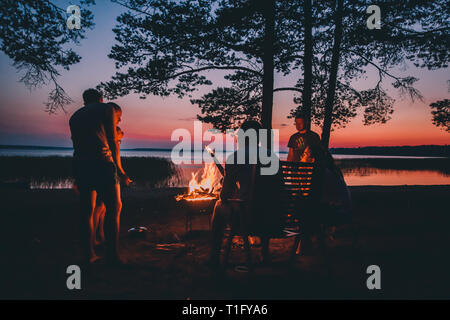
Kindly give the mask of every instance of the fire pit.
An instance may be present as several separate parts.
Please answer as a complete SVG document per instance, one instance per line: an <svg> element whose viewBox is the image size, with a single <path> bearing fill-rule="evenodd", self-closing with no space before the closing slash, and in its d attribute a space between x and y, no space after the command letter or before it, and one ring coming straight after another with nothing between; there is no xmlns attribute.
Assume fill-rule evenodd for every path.
<svg viewBox="0 0 450 320"><path fill-rule="evenodd" d="M192 220L194 215L204 214L209 216L212 214L215 203L218 198L207 198L205 199L196 201L192 201L184 199L180 200L180 204L182 205L185 210L186 214L186 233L190 233L192 230Z"/></svg>
<svg viewBox="0 0 450 320"><path fill-rule="evenodd" d="M186 233L192 232L192 216L199 214L205 214L209 215L212 213L215 203L218 198L219 193L221 189L221 174L214 163L206 163L202 170L192 174L192 177L189 183L188 193L178 195L174 198L184 207L186 214ZM199 179L198 177L201 171L201 176Z"/></svg>

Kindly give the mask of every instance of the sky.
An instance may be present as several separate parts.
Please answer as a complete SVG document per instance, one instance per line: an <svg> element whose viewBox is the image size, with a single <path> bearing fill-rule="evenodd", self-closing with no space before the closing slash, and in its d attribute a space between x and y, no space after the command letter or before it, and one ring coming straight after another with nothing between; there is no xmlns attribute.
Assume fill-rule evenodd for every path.
<svg viewBox="0 0 450 320"><path fill-rule="evenodd" d="M62 71L59 82L74 102L67 107L67 114L61 111L54 115L50 115L44 111L44 103L51 88L47 86L30 90L19 82L20 77L9 58L0 51L0 145L30 145L70 147L71 143L68 122L70 115L83 105L81 96L83 91L109 79L115 72L114 61L106 57L114 43L114 34L112 30L116 23L116 18L123 10L122 6L101 0L93 8L95 27L87 32L86 37L74 50L82 57L81 62L71 67L70 71ZM330 147L390 146L435 144L440 145L450 144L450 134L432 125L429 104L437 100L448 98L449 69L431 71L410 67L405 70L403 67L391 71L398 75L412 75L418 77L417 87L424 97L423 101L412 102L407 98L400 97L394 89L388 89L392 97L396 98L395 111L388 123L368 126L363 125L361 116L356 117L346 127L334 130L331 135ZM114 100L124 109L120 126L125 133L121 148L170 148L175 144L170 140L174 129L185 128L192 132L196 116L200 111L198 107L190 103L189 98L162 97L150 96L146 100L139 99L137 95L132 94ZM287 92L276 92L274 96L273 119L273 129L280 129L280 149L285 149L290 136L296 131L292 119L287 119L290 110L295 107L293 100L294 94ZM213 82L214 86L203 88L193 95L199 97L215 86L227 83L223 79L224 72L210 71L207 75ZM366 79L359 80L356 86L362 89L372 86L377 80L378 74L369 68ZM287 78L275 77L274 88L294 84L296 79L295 74ZM68 5L70 1L56 1L62 8ZM313 126L313 130L320 134L321 129ZM207 130L211 127L205 124L203 129Z"/></svg>

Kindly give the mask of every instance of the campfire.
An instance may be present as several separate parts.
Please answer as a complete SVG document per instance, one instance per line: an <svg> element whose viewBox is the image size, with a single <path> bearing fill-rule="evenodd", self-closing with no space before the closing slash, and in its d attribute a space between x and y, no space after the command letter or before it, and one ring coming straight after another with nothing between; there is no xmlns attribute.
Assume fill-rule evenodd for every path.
<svg viewBox="0 0 450 320"><path fill-rule="evenodd" d="M189 183L188 193L176 196L177 201L183 200L188 201L198 201L213 200L217 199L222 186L221 181L222 176L215 163L211 162L212 163L206 163L204 167L200 170L195 173L193 173Z"/></svg>

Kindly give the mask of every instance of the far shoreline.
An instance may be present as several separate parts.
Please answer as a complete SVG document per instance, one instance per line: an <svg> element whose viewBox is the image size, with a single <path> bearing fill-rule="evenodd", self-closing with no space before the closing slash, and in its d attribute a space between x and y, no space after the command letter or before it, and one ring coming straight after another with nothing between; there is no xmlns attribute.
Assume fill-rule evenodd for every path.
<svg viewBox="0 0 450 320"><path fill-rule="evenodd" d="M331 153L337 155L355 155L396 157L400 156L415 157L437 157L450 158L450 145L419 145L417 146L369 146L345 148L338 148L334 147L330 148ZM0 145L0 150L60 150L69 151L74 149L72 147L50 146L20 145ZM139 147L133 148L122 148L123 151L131 151L135 152L144 151L169 152L173 149L169 148ZM278 152L282 154L287 153L287 149L283 148ZM196 151L193 148L192 151Z"/></svg>

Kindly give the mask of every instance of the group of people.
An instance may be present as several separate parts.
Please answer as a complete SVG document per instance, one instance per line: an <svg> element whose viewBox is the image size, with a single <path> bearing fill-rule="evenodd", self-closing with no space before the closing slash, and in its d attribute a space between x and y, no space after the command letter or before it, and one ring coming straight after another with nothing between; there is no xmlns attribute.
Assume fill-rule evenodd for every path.
<svg viewBox="0 0 450 320"><path fill-rule="evenodd" d="M74 150L73 163L73 171L76 189L79 194L81 205L81 237L83 249L87 262L92 263L100 258L95 251L95 245L98 244L97 237L97 230L101 241L105 239L106 247L106 256L109 262L122 264L118 249L118 243L120 227L120 215L122 207L120 183L128 186L132 181L126 174L122 166L119 145L123 136L122 130L118 127L122 114L121 108L115 102L104 103L101 93L94 89L88 89L83 94L84 106L73 114L69 122Z"/></svg>
<svg viewBox="0 0 450 320"><path fill-rule="evenodd" d="M120 226L120 215L122 207L120 184L128 185L132 182L123 169L120 156L120 143L124 132L117 126L121 120L122 110L117 104L110 102L104 104L102 94L94 89L88 89L83 94L84 106L73 114L69 122L74 150L73 171L76 189L79 194L81 205L81 226L82 244L87 262L92 263L100 258L95 251L96 245L103 241L106 245L106 258L110 263L119 264L123 263L119 254L118 246ZM264 166L257 159L255 167L249 159L251 146L249 140L244 140L243 145L227 159L220 198L216 203L212 218L211 265L219 266L221 246L225 227L236 210L244 210L249 212L245 219L250 231L260 235L261 239L263 259L268 259L268 243L271 236L279 230L283 223L281 216L276 214L279 204L277 200L281 194L281 174L261 175L259 169ZM350 204L350 197L341 172L335 163L328 149L323 147L319 136L309 129L307 116L300 114L295 117L296 134L292 135L288 143L289 151L287 160L294 162L315 162L322 173L322 203L326 203L328 208L349 212ZM258 121L248 120L241 125L241 132L254 129L257 134L256 144L259 148L259 131L262 127ZM238 152L244 152L246 160L244 164L237 162Z"/></svg>
<svg viewBox="0 0 450 320"><path fill-rule="evenodd" d="M283 218L277 214L280 210L280 202L282 179L280 172L275 175L261 175L259 169L263 166L258 159L255 165L247 164L237 164L236 159L238 150L227 159L225 169L225 175L219 201L216 202L212 219L212 249L209 263L214 268L218 268L220 264L220 252L225 226L231 222L235 213L239 211L245 214L244 224L247 232L258 235L261 239L262 256L264 261L270 260L269 251L269 240L272 236L279 235L283 225ZM322 145L319 135L309 129L308 118L300 112L295 118L295 124L297 132L290 137L288 144L289 151L287 161L314 163L318 172L319 199L315 208L307 208L314 212L302 215L302 231L305 235L302 247L311 250L313 238L318 236L317 228L327 223L332 231L338 222L348 221L351 205L350 195L341 171L336 165L329 150ZM260 123L256 121L246 121L241 126L242 132L252 129L258 132L261 127ZM247 155L251 146L246 140L241 147Z"/></svg>

